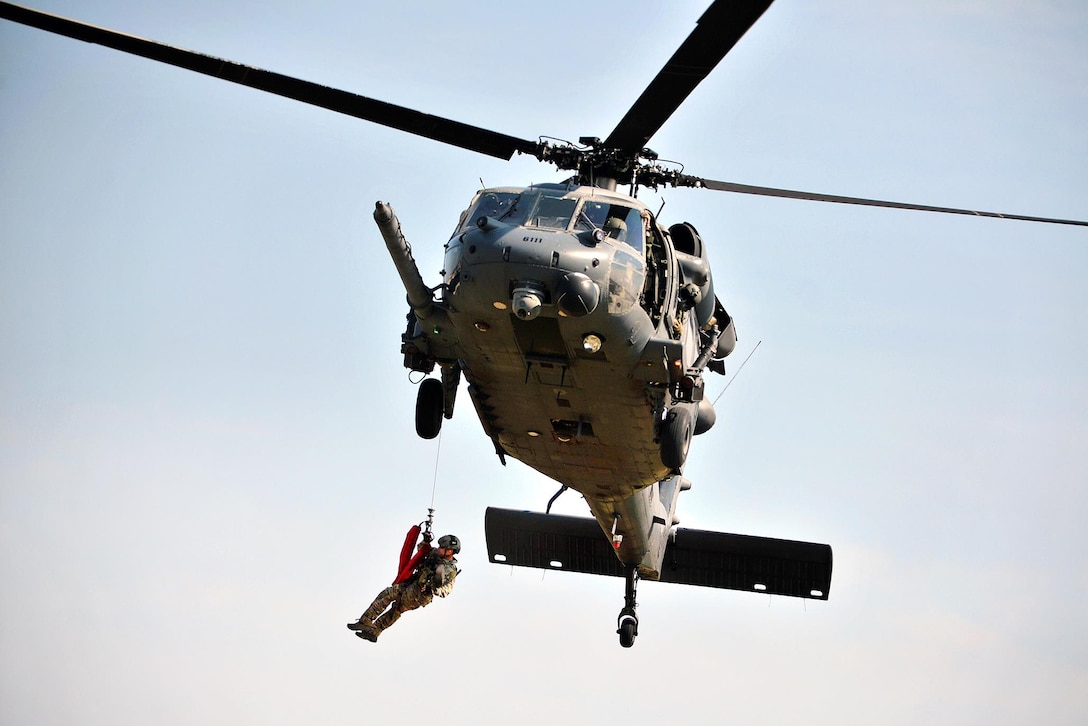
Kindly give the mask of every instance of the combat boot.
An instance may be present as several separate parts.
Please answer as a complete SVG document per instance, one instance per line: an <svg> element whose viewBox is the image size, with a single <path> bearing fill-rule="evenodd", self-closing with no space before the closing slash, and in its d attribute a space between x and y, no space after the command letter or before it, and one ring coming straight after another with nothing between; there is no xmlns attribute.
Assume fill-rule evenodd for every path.
<svg viewBox="0 0 1088 726"><path fill-rule="evenodd" d="M355 631L355 635L360 638L376 643L380 633L381 632L372 627L363 627Z"/></svg>
<svg viewBox="0 0 1088 726"><path fill-rule="evenodd" d="M367 628L371 628L374 626L373 622L361 616L357 622L347 624L347 628L354 631L359 631Z"/></svg>

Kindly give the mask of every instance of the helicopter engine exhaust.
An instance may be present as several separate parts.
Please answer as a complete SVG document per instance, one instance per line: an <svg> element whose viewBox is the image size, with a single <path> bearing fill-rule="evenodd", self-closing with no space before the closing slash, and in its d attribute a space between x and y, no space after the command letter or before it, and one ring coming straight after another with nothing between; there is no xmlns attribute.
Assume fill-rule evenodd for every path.
<svg viewBox="0 0 1088 726"><path fill-rule="evenodd" d="M424 282L411 252L411 248L402 232L400 224L391 206L385 202L377 201L374 217L392 258L402 282L407 292L407 299L416 317L421 320L430 316L433 311L433 293Z"/></svg>

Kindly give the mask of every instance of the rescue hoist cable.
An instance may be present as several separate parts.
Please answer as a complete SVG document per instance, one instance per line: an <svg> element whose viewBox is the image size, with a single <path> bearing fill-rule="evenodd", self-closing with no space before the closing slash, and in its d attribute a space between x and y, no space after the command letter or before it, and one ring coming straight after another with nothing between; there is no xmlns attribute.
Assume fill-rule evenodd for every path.
<svg viewBox="0 0 1088 726"><path fill-rule="evenodd" d="M441 430L439 433L435 459L434 475L433 479L431 499L427 517L419 526L421 527L424 541L428 543L433 539L432 529L435 509L434 506L436 494L442 435L441 437Z"/></svg>
<svg viewBox="0 0 1088 726"><path fill-rule="evenodd" d="M739 375L741 371L757 350L762 342L762 340L760 340L740 365L721 392L717 396L712 403L712 405L717 404L718 401L733 382Z"/></svg>
<svg viewBox="0 0 1088 726"><path fill-rule="evenodd" d="M430 542L433 536L432 532L432 528L434 516L434 508L428 508L428 515L425 521L421 523L423 530L423 536L425 541Z"/></svg>
<svg viewBox="0 0 1088 726"><path fill-rule="evenodd" d="M439 466L442 437L441 429L439 432L435 459L434 476L432 486L432 493L429 511L433 513L437 485L438 471Z"/></svg>

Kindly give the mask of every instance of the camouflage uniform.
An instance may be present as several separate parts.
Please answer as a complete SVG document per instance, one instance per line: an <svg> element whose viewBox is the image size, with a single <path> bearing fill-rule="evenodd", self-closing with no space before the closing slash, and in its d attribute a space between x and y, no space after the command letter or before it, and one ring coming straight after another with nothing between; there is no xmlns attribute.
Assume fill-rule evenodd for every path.
<svg viewBox="0 0 1088 726"><path fill-rule="evenodd" d="M445 597L452 591L453 584L458 572L455 559L447 560L435 553L430 553L423 561L415 575L405 583L391 585L381 592L360 618L358 630L361 637L373 640L383 631L397 621L404 612L429 605L434 596Z"/></svg>

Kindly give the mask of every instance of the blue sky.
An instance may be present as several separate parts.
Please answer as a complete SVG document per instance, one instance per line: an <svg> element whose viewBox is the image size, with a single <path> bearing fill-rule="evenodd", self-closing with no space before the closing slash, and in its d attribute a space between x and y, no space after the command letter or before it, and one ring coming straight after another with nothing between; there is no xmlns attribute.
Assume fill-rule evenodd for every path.
<svg viewBox="0 0 1088 726"><path fill-rule="evenodd" d="M502 162L6 22L0 25L0 671L0 722L49 724L355 723L402 714L407 703L452 725L518 716L522 723L720 719L765 723L1083 723L1088 714L1088 534L1088 303L1088 236L1083 229L773 200L680 189L646 197L666 222L691 221L710 245L718 294L736 319L741 340L731 369L761 340L761 346L719 404L718 426L695 441L687 475L696 485L678 505L683 526L827 542L836 549L831 600L816 602L645 583L640 590L641 633L633 650L620 649L614 633L622 582L488 565L481 526L486 505L542 510L556 486L516 462L502 468L465 399L438 444L413 435L414 390L398 355L404 295L370 216L375 199L394 204L427 278L437 283L442 245L481 179L490 185L553 181L561 175L529 159ZM696 175L746 183L1055 217L1088 218L1088 9L1081 2L778 2L649 144ZM39 2L39 8L286 73L525 138L605 136L693 26L705 2L534 5L334 2ZM343 628L392 576L401 536L429 506L437 462L438 527L466 541L455 595L403 620L374 647ZM583 502L567 493L557 509L584 515ZM446 672L450 683L420 690L419 680Z"/></svg>

